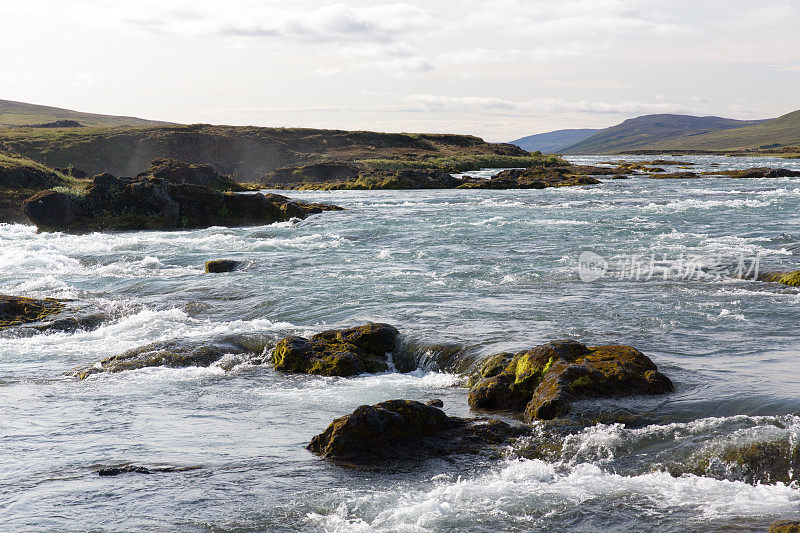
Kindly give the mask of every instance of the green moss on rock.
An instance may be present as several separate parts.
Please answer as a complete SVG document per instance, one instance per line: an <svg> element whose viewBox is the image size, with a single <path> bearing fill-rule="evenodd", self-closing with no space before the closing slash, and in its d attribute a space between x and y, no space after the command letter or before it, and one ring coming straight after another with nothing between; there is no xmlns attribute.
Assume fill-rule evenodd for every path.
<svg viewBox="0 0 800 533"><path fill-rule="evenodd" d="M567 414L571 401L580 398L622 396L638 394L662 394L673 390L672 384L668 378L659 372L651 360L634 348L614 345L610 346L589 347L572 340L552 342L514 355L510 360L508 354L500 354L489 359L482 369L487 375L472 386L469 395L469 402L472 408L502 410L523 411L528 419L550 419ZM498 366L507 361L505 368L498 372Z"/></svg>
<svg viewBox="0 0 800 533"><path fill-rule="evenodd" d="M800 270L796 271L788 272L767 273L759 275L757 279L760 281L780 283L785 285L794 286L800 286Z"/></svg>
<svg viewBox="0 0 800 533"><path fill-rule="evenodd" d="M0 329L23 324L41 321L49 316L59 313L65 309L65 304L61 301L53 298L39 299L4 295L0 295Z"/></svg>
<svg viewBox="0 0 800 533"><path fill-rule="evenodd" d="M272 353L272 361L276 370L285 372L344 377L365 373L376 373L388 370L387 353L393 351L399 333L396 328L387 324L371 323L359 327L325 331L315 335L311 339L295 336L286 337L277 344Z"/></svg>

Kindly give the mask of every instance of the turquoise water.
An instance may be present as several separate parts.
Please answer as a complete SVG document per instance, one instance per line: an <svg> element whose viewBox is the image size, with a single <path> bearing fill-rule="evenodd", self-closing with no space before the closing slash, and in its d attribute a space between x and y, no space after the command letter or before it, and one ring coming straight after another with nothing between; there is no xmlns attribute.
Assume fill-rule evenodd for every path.
<svg viewBox="0 0 800 533"><path fill-rule="evenodd" d="M738 439L797 438L800 434L797 324L800 289L712 275L714 266L734 267L739 259L758 259L761 269L798 269L800 178L661 180L632 178L587 187L523 191L382 191L292 192L299 199L336 203L346 208L298 222L251 228L85 235L36 234L30 226L0 225L0 293L71 298L113 317L96 331L21 336L13 331L0 332L0 523L9 530L73 531L466 530L684 531L757 530L772 521L800 514L800 490L791 485L759 485L687 475L676 478L661 470L706 446ZM529 448L544 436L560 440L559 456L533 459L523 442L508 450L506 459L493 462L439 461L414 469L350 470L320 460L303 449L312 436L359 405L394 398L443 399L449 415L470 415L461 378L427 365L407 375L394 372L347 379L279 375L266 366L241 364L232 368L146 369L76 381L61 375L68 370L147 343L175 338L205 341L230 333L261 333L273 339L370 321L394 323L413 344L458 343L474 358L568 337L590 344L625 343L645 351L676 384L676 393L664 398L635 398L578 406L576 411L615 410L642 421L634 425L602 424L559 432L534 424ZM682 157L698 163L697 170L767 166L800 169L800 160ZM127 462L198 468L184 472L100 478L98 466ZM582 282L577 258L586 250L601 255L611 267L601 279ZM616 267L631 256L658 258L651 279L631 279ZM222 257L245 261L243 271L213 276L202 274L203 261ZM689 258L704 269L687 280L678 267ZM609 157L575 157L576 163L600 162Z"/></svg>

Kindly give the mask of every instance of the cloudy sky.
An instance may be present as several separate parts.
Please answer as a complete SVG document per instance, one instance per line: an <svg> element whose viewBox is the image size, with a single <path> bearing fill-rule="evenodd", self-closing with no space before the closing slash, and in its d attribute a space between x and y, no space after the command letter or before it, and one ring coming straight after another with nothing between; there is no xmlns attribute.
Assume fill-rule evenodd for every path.
<svg viewBox="0 0 800 533"><path fill-rule="evenodd" d="M0 0L0 43L4 52L0 77L0 98L110 114L123 114L170 121L384 130L472 133L496 142L560 128L609 126L632 116L651 113L711 114L745 119L776 116L800 108L800 0L429 0L425 1L217 0Z"/></svg>

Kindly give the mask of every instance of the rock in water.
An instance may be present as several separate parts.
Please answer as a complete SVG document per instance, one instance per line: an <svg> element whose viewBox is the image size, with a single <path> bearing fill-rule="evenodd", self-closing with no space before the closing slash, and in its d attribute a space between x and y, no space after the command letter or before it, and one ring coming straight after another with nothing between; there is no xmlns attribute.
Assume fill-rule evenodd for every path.
<svg viewBox="0 0 800 533"><path fill-rule="evenodd" d="M92 365L76 368L69 374L82 380L94 374L106 372L113 373L150 367L159 367L179 368L192 366L207 367L222 360L228 354L260 354L264 349L266 341L257 336L230 335L219 339L201 342L176 339L154 343L126 351L121 354L108 357Z"/></svg>
<svg viewBox="0 0 800 533"><path fill-rule="evenodd" d="M23 210L30 220L42 231L81 232L111 230L166 230L202 228L213 226L238 226L266 224L300 218L330 210L341 210L336 206L304 203L274 194L238 194L220 191L205 186L182 182L174 183L164 178L153 177L119 178L108 174L94 176L92 184L82 191L47 190L39 193L23 201Z"/></svg>
<svg viewBox="0 0 800 533"><path fill-rule="evenodd" d="M474 408L502 410L523 411L527 419L551 419L567 414L571 401L581 398L611 397L644 394L650 395L670 392L674 389L671 381L657 370L656 366L650 359L634 348L617 345L588 347L571 339L553 342L515 354L500 354L489 359L481 370L480 380L473 385L469 393L469 404Z"/></svg>
<svg viewBox="0 0 800 533"><path fill-rule="evenodd" d="M351 414L334 420L323 433L314 437L306 448L314 453L333 460L358 464L404 460L422 460L432 456L458 454L472 454L487 451L492 446L503 444L513 437L518 437L526 432L525 428L514 427L500 421L488 419L466 419L447 416L441 409L415 401L405 400L391 400L371 406L367 405L360 406Z"/></svg>
<svg viewBox="0 0 800 533"><path fill-rule="evenodd" d="M277 344L272 354L272 361L276 370L286 372L345 377L365 373L376 373L388 370L387 353L393 351L399 333L397 329L387 324L371 323L361 326L348 329L328 330L315 335L309 340L296 336L286 337Z"/></svg>
<svg viewBox="0 0 800 533"><path fill-rule="evenodd" d="M36 299L4 295L0 295L0 329L27 323L36 322L42 320L47 317L63 311L65 307L64 303L59 300L50 298L42 299Z"/></svg>
<svg viewBox="0 0 800 533"><path fill-rule="evenodd" d="M205 263L205 273L222 273L231 272L235 270L242 264L238 261L232 260L213 260Z"/></svg>
<svg viewBox="0 0 800 533"><path fill-rule="evenodd" d="M509 169L499 173L487 180L483 179L467 178L457 188L484 189L542 189L554 187L561 187L600 184L601 182L586 173L592 172L599 174L606 174L610 170L597 167L584 167L576 165L564 166L549 166L544 165L531 167L524 169Z"/></svg>

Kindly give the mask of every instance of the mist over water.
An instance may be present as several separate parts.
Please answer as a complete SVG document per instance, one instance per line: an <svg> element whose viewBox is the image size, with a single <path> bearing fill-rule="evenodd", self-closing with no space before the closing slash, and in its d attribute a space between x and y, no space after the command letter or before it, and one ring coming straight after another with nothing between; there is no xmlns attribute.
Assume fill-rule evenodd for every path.
<svg viewBox="0 0 800 533"><path fill-rule="evenodd" d="M391 531L466 530L687 531L752 530L800 513L800 491L793 484L753 485L740 480L669 474L697 454L732 440L777 438L795 442L800 435L797 318L800 311L800 289L724 276L663 276L682 257L700 257L708 267L721 259L758 258L761 270L798 270L800 182L797 178L657 180L634 178L595 186L540 190L346 191L292 191L298 199L334 203L347 208L296 222L261 227L80 235L36 234L32 226L0 225L0 293L26 296L69 298L112 317L97 330L23 336L12 330L0 332L0 521L7 530L136 530L257 531L266 530ZM639 422L629 425L607 423L565 430L534 423L530 437L510 446L503 461L438 460L415 469L351 470L318 459L304 449L311 437L357 406L394 398L443 399L448 415L470 416L462 377L425 367L404 375L396 372L345 379L277 374L269 365L175 369L157 368L93 376L82 382L62 375L69 370L148 343L176 338L202 340L229 334L264 334L272 343L289 334L306 334L371 321L391 322L412 344L458 343L480 357L569 337L591 345L621 343L641 349L676 383L674 395L576 404L576 412L605 409L628 414ZM577 261L584 250L606 258L656 255L662 269L649 279L627 279L612 270L590 284L581 280ZM696 172L764 166L800 169L798 160L681 156ZM101 478L98 467L126 463L200 468L182 472ZM243 270L223 275L203 275L203 261L219 258L243 260ZM559 450L542 458L536 450L554 440ZM610 157L575 156L573 163L597 163Z"/></svg>

